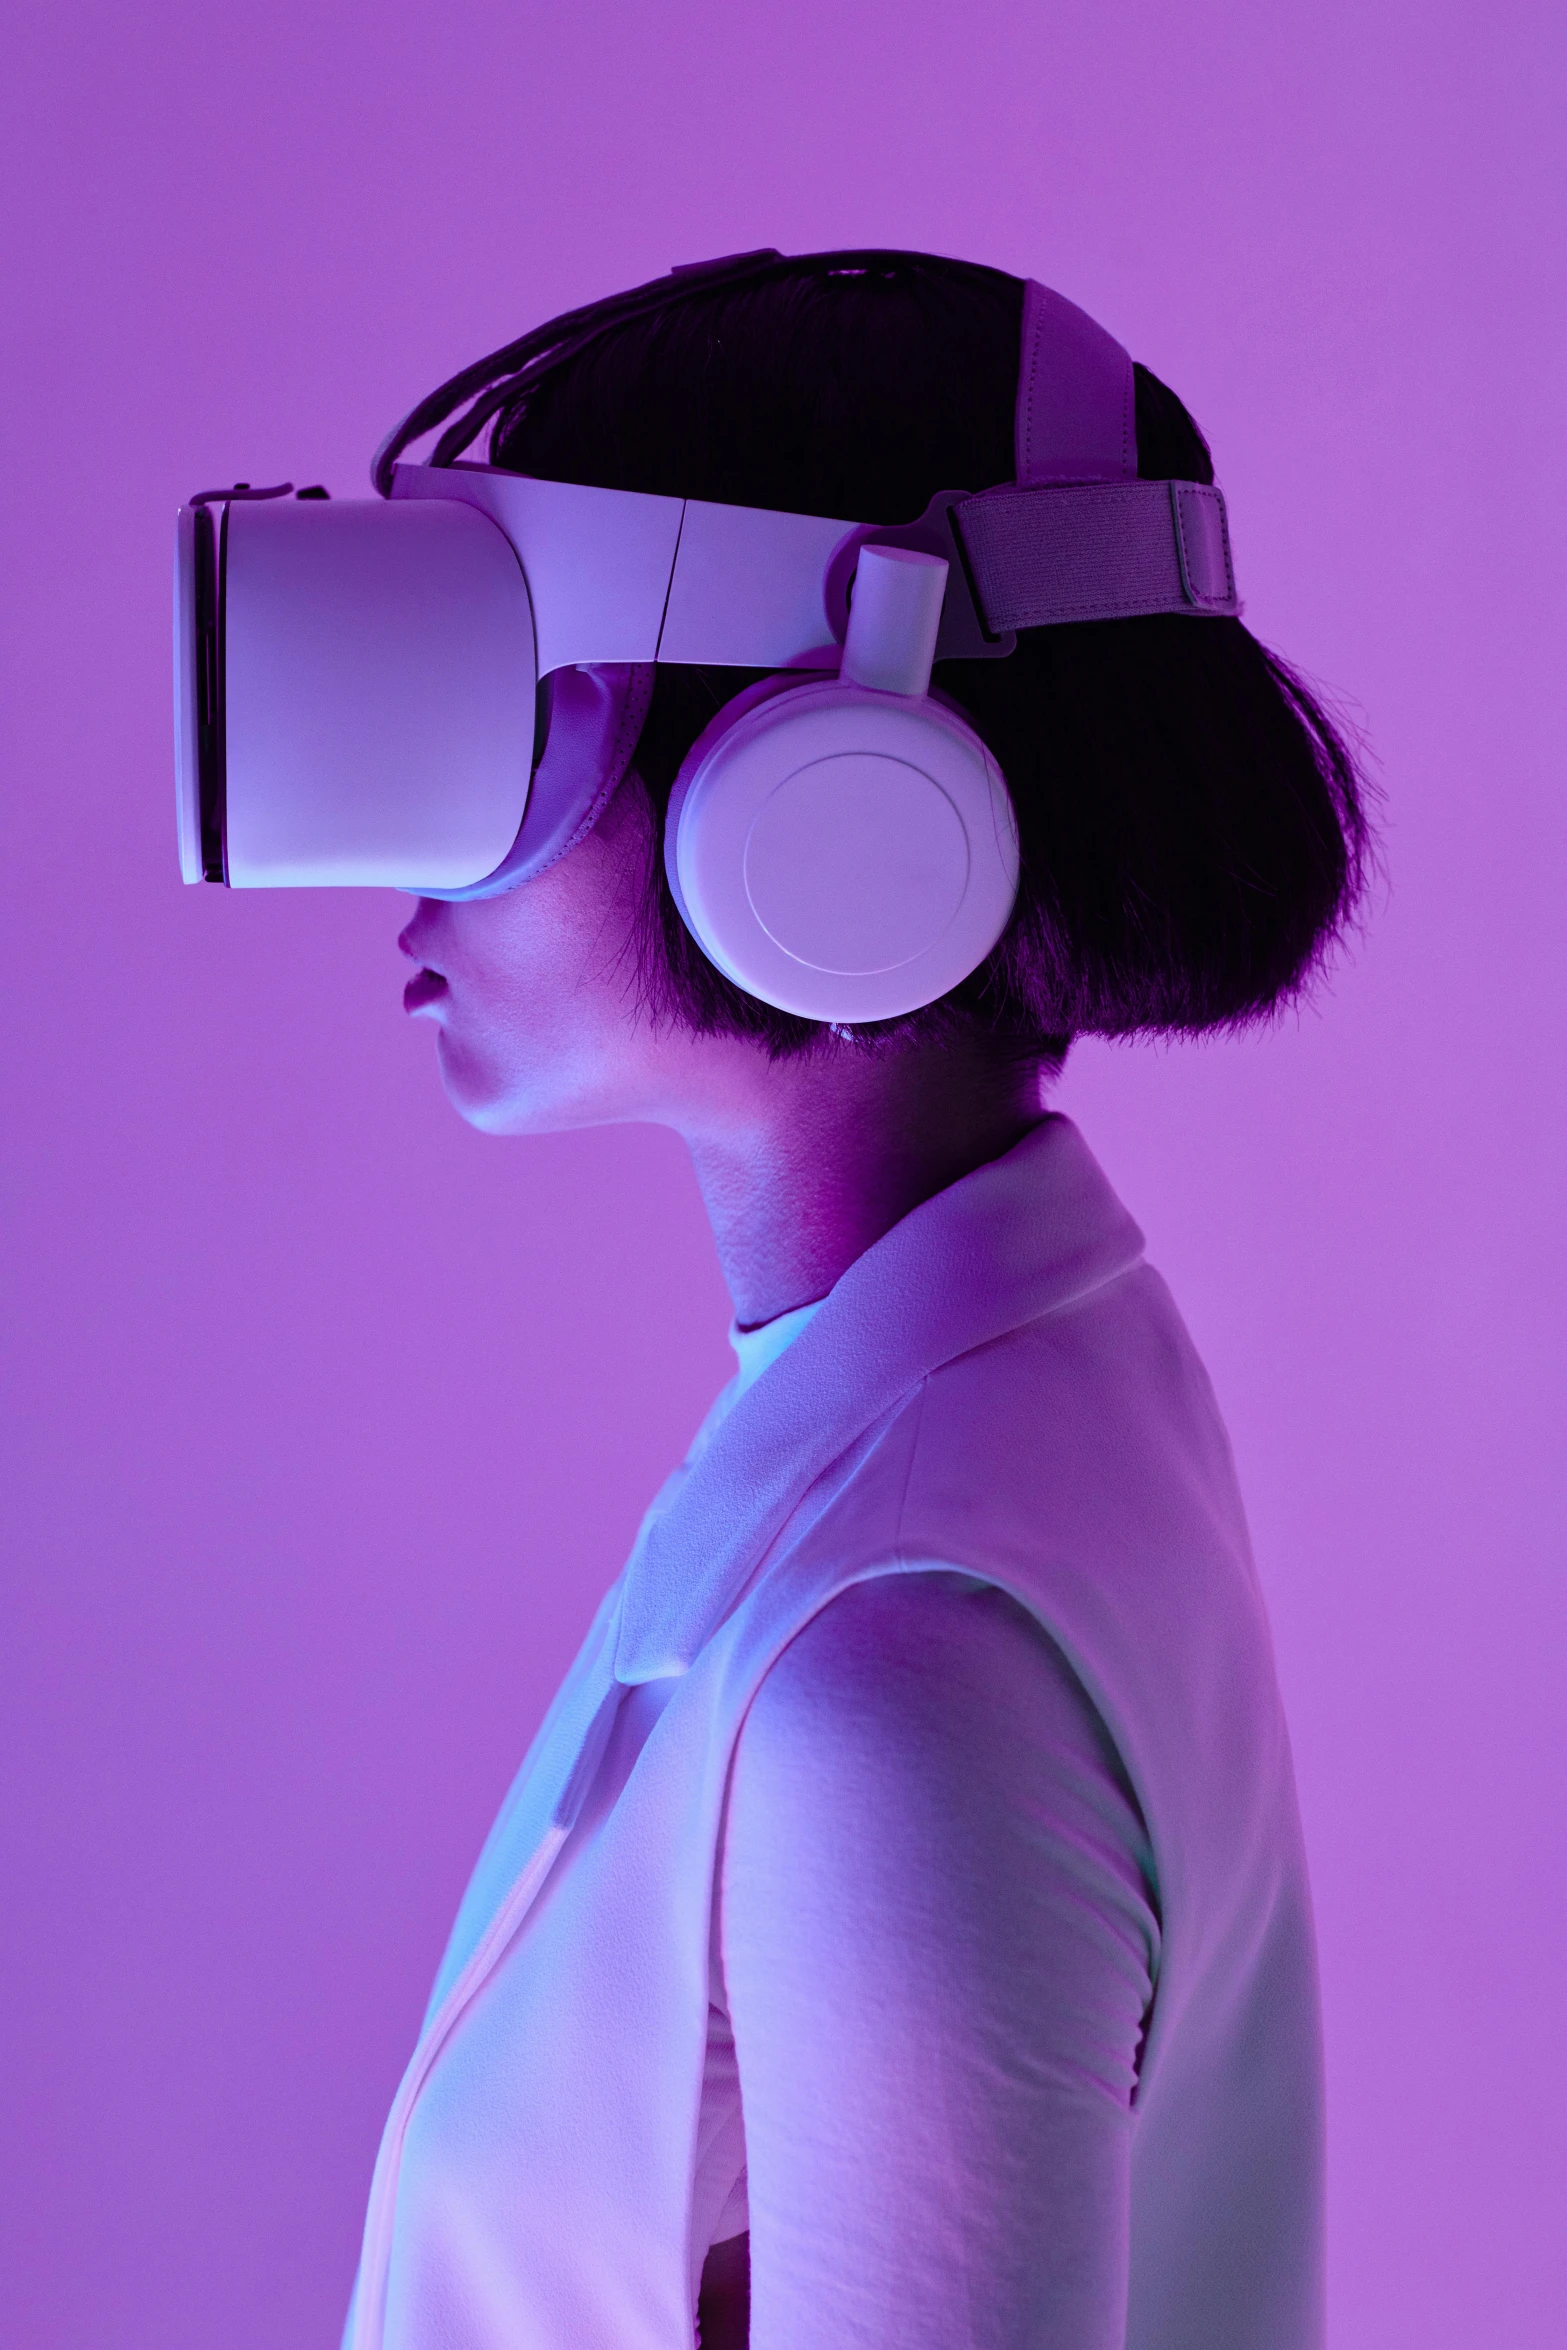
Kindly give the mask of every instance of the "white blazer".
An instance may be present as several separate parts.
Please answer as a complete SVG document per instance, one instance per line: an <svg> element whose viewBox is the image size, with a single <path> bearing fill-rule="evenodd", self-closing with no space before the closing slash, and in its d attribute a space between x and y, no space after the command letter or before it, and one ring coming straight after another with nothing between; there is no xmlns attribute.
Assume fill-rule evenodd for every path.
<svg viewBox="0 0 1567 2350"><path fill-rule="evenodd" d="M800 1336L716 1425L661 1493L559 1693L480 1857L378 2155L347 2344L368 2350L692 2350L690 2194L707 2024L710 1920L726 1778L746 1710L773 1661L832 1596L857 1580L936 1566L962 1568L1011 1592L1057 1642L1109 1727L1143 1810L1155 1855L1163 1948L1133 2116L1129 2350L1309 2350L1320 2341L1320 2061L1314 1947L1293 1780L1270 1643L1229 1455L1208 1382L1137 1232L1070 1123L1051 1116L1009 1153L919 1207L853 1265ZM586 1801L626 1688L665 1681L668 1700L613 1802Z"/></svg>

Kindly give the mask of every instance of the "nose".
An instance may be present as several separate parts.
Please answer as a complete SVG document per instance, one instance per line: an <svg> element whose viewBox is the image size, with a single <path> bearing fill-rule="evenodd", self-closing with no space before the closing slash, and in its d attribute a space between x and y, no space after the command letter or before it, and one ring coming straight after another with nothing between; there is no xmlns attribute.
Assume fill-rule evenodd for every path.
<svg viewBox="0 0 1567 2350"><path fill-rule="evenodd" d="M430 918L435 910L434 902L420 898L415 912L398 936L397 945L402 954L426 968L429 961L425 948L427 934L430 928Z"/></svg>

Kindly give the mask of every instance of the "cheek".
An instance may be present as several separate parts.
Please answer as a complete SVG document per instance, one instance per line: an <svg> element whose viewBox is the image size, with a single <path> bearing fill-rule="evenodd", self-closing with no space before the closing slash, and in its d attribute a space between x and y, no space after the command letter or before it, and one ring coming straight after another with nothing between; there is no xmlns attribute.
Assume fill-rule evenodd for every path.
<svg viewBox="0 0 1567 2350"><path fill-rule="evenodd" d="M442 1040L444 1065L485 1061L498 1073L519 1061L531 1063L560 1049L589 1013L588 995L577 979L579 962L569 930L546 919L525 919L508 924L503 933L486 941L487 951L468 957L451 975ZM539 907L528 914L546 915L548 910Z"/></svg>
<svg viewBox="0 0 1567 2350"><path fill-rule="evenodd" d="M560 974L546 961L540 970L514 967L480 976L471 987L454 989L439 1029L438 1050L443 1084L454 1106L474 1124L502 1132L525 1122L560 1098L602 1054L580 997L558 983Z"/></svg>
<svg viewBox="0 0 1567 2350"><path fill-rule="evenodd" d="M592 870L570 871L581 851L508 896L455 910L464 918L453 929L439 1047L443 1077L455 1106L474 1123L502 1128L582 1104L635 1058L637 988L630 910L615 893L590 890Z"/></svg>

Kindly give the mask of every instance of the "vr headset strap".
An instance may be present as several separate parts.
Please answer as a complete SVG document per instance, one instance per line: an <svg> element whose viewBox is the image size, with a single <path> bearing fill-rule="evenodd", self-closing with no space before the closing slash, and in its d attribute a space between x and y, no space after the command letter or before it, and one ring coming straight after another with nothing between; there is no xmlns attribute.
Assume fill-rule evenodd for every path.
<svg viewBox="0 0 1567 2350"><path fill-rule="evenodd" d="M1054 291L1030 279L1024 285L1019 376L1015 415L1015 478L1018 485L1134 480L1138 471L1132 360L1124 348L1086 313Z"/></svg>
<svg viewBox="0 0 1567 2350"><path fill-rule="evenodd" d="M655 662L783 668L838 665L838 640L825 599L833 554L856 532L853 522L547 481L460 462L442 467L395 466L391 497L457 498L476 506L501 527L520 557L532 601L539 676L569 665Z"/></svg>
<svg viewBox="0 0 1567 2350"><path fill-rule="evenodd" d="M396 466L391 497L460 499L495 521L515 549L529 585L540 677L570 665L659 663L787 669L836 668L854 563L861 545L910 543L955 556L937 659L1009 652L1016 629L1168 612L1222 616L1238 613L1222 493L1198 484L1127 479L1006 485L969 498L945 492L921 524L889 527L546 481L460 463L441 467Z"/></svg>
<svg viewBox="0 0 1567 2350"><path fill-rule="evenodd" d="M1129 480L998 488L963 502L954 509L978 606L991 633L1080 621L1134 617L1165 612L1234 616L1239 614L1223 496L1216 488L1185 482Z"/></svg>

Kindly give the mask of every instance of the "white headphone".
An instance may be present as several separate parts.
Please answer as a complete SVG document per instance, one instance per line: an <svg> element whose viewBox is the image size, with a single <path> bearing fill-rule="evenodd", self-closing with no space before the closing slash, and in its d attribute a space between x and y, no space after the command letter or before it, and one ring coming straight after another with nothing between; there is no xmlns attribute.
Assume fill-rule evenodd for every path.
<svg viewBox="0 0 1567 2350"><path fill-rule="evenodd" d="M774 676L734 698L708 726L684 761L668 809L665 856L669 882L684 921L709 959L749 995L804 1018L844 1025L905 1015L947 993L985 959L1005 929L1017 893L1018 838L1004 779L982 741L953 708L927 690L949 569L943 558L911 549L869 545L861 548L839 675L803 683Z"/></svg>

